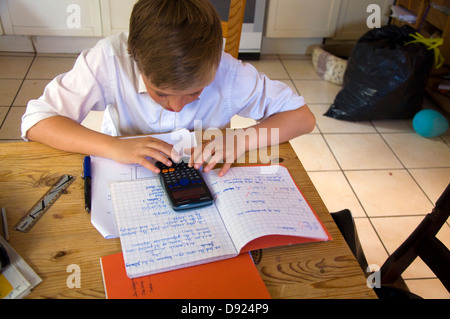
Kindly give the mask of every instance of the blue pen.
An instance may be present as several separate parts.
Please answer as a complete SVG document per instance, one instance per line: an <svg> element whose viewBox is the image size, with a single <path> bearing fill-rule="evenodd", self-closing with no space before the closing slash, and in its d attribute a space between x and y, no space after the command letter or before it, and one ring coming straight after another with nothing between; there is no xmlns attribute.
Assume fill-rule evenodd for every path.
<svg viewBox="0 0 450 319"><path fill-rule="evenodd" d="M84 190L85 204L85 208L88 213L90 213L91 207L91 160L90 156L86 156L84 159L83 164L84 177L83 175L84 183Z"/></svg>

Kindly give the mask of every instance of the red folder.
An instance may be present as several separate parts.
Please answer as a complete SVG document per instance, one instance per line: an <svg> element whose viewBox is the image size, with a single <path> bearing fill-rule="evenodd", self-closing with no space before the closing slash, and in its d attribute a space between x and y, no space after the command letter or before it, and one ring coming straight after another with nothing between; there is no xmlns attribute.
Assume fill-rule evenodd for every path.
<svg viewBox="0 0 450 319"><path fill-rule="evenodd" d="M229 299L267 299L271 298L249 253L243 253L233 258L192 267L131 279L127 277L122 253L101 257L101 262L105 292L108 299Z"/></svg>

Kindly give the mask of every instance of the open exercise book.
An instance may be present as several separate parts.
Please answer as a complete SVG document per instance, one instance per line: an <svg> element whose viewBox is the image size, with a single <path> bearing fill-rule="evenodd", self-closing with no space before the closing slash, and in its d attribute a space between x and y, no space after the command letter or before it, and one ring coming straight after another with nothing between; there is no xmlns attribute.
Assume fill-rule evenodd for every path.
<svg viewBox="0 0 450 319"><path fill-rule="evenodd" d="M149 179L114 183L110 185L115 217L117 222L127 276L133 278L233 257L245 251L282 245L315 241L325 241L331 239L329 234L304 198L285 167L279 165L232 167L224 177L218 177L218 169L203 175L215 198L214 204L208 207L184 212L176 212L172 210L158 179Z"/></svg>

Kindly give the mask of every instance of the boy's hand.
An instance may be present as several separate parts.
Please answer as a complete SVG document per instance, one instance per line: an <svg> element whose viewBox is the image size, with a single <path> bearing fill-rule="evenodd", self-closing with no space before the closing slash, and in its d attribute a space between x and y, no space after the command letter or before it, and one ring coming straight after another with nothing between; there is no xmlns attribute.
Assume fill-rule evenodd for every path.
<svg viewBox="0 0 450 319"><path fill-rule="evenodd" d="M155 173L159 173L160 171L157 167L148 160L148 156L167 165L171 166L171 161L167 159L171 157L174 161L179 162L180 158L177 152L173 149L173 145L170 144L158 139L150 137L144 137L142 138L135 138L123 139L117 138L112 146L113 147L112 152L111 159L124 164L139 164Z"/></svg>
<svg viewBox="0 0 450 319"><path fill-rule="evenodd" d="M204 168L204 172L208 172L212 169L219 163L223 163L223 166L219 172L220 177L224 176L238 157L245 153L245 140L231 138L227 140L226 136L215 137L213 141L205 143L192 149L191 150L191 157L189 162L189 166L198 169L205 163L208 163Z"/></svg>

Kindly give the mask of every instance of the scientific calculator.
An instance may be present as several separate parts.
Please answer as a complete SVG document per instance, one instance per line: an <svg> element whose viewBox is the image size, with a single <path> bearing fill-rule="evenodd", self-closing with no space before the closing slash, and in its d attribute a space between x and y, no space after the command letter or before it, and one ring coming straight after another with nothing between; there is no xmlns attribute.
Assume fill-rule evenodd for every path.
<svg viewBox="0 0 450 319"><path fill-rule="evenodd" d="M155 165L161 170L160 177L161 183L167 194L171 204L174 210L179 211L210 205L213 203L213 197L206 183L198 170L193 167L188 167L187 162L183 160L178 163L173 162L172 166L168 166L158 161Z"/></svg>

